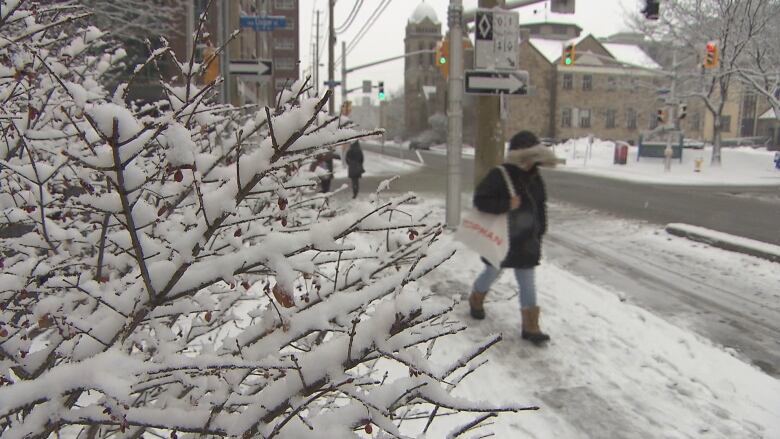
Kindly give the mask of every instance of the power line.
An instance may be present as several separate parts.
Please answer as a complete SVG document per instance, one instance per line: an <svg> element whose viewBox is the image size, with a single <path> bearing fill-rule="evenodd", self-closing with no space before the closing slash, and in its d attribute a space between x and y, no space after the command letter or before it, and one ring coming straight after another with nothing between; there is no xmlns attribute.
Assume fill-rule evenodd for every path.
<svg viewBox="0 0 780 439"><path fill-rule="evenodd" d="M355 4L352 9L344 23L341 25L336 27L335 32L338 34L344 33L352 25L361 9L363 4L363 0L356 0Z"/></svg>
<svg viewBox="0 0 780 439"><path fill-rule="evenodd" d="M357 35L350 43L347 49L346 53L349 54L357 45L368 32L389 5L392 0L384 0L377 8L372 15L366 22L363 27L359 30Z"/></svg>

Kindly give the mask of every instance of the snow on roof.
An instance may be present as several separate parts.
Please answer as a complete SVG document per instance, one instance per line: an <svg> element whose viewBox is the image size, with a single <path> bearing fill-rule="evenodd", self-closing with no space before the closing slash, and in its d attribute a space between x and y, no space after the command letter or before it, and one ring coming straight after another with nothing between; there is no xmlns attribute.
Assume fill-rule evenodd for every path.
<svg viewBox="0 0 780 439"><path fill-rule="evenodd" d="M760 120L773 120L777 119L775 112L773 108L771 108L768 110L759 117Z"/></svg>
<svg viewBox="0 0 780 439"><path fill-rule="evenodd" d="M625 64L652 69L661 69L661 66L658 64L638 46L631 44L601 43L610 54L618 61ZM550 63L556 62L560 57L562 53L562 48L565 41L558 39L550 39L535 37L531 37L529 41ZM572 40L576 45L590 36L588 33Z"/></svg>
<svg viewBox="0 0 780 439"><path fill-rule="evenodd" d="M652 69L661 69L662 67L657 63L638 46L631 44L602 43L605 48L610 52L615 59L623 63L635 66Z"/></svg>
<svg viewBox="0 0 780 439"><path fill-rule="evenodd" d="M532 46L536 48L550 63L554 63L561 57L564 41L558 40L539 38L532 37L529 40Z"/></svg>
<svg viewBox="0 0 780 439"><path fill-rule="evenodd" d="M431 5L426 3L424 1L416 7L409 20L411 22L416 24L422 22L426 17L434 23L439 23L435 9Z"/></svg>

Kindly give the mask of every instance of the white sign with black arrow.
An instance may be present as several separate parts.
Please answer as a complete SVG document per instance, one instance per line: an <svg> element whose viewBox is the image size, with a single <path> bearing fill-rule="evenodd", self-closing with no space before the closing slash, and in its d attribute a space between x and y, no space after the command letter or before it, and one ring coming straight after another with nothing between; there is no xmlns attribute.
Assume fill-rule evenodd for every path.
<svg viewBox="0 0 780 439"><path fill-rule="evenodd" d="M252 77L259 81L269 80L273 72L273 64L271 60L231 60L229 66L229 70L232 75L236 75L242 77L242 79L252 79Z"/></svg>
<svg viewBox="0 0 780 439"><path fill-rule="evenodd" d="M470 70L465 72L465 92L471 94L479 94L496 95L500 94L515 95L528 95L529 75L527 71L515 71L511 72L503 71L486 71Z"/></svg>

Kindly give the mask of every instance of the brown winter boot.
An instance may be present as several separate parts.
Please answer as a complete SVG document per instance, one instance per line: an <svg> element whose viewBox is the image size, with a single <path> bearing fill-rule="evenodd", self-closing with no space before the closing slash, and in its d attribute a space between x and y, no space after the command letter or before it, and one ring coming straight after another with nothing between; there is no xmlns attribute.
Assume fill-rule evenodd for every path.
<svg viewBox="0 0 780 439"><path fill-rule="evenodd" d="M521 335L523 339L528 340L538 346L546 342L550 339L549 335L542 332L539 327L539 319L540 309L537 305L536 307L525 308L521 309L522 317L522 331Z"/></svg>
<svg viewBox="0 0 780 439"><path fill-rule="evenodd" d="M474 319L481 320L485 318L485 313L483 304L485 299L486 293L472 292L469 298L470 312L471 315Z"/></svg>

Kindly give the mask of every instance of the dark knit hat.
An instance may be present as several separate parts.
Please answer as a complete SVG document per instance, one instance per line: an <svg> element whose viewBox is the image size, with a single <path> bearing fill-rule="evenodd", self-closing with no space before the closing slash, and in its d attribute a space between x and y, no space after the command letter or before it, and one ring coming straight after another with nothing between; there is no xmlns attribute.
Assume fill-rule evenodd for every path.
<svg viewBox="0 0 780 439"><path fill-rule="evenodd" d="M536 135L529 131L525 130L519 132L512 137L510 141L509 150L523 149L530 148L539 144L540 142Z"/></svg>

